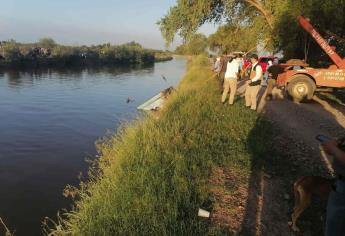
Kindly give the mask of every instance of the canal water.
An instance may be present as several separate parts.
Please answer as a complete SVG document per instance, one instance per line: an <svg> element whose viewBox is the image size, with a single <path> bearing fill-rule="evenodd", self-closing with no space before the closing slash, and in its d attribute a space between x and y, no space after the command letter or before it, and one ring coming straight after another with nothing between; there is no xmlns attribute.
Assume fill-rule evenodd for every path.
<svg viewBox="0 0 345 236"><path fill-rule="evenodd" d="M69 207L71 202L62 195L64 187L68 184L76 185L81 172L85 174L88 167L85 159L94 157L96 153L95 142L108 133L115 132L118 126L125 121L131 120L139 114L136 107L165 88L177 85L185 71L186 63L185 59L175 59L168 62L155 63L152 67L139 68L109 67L105 68L79 69L20 71L0 71L0 216L17 236L41 235L41 222L46 216L54 219L58 211ZM127 104L127 98L135 100Z"/></svg>

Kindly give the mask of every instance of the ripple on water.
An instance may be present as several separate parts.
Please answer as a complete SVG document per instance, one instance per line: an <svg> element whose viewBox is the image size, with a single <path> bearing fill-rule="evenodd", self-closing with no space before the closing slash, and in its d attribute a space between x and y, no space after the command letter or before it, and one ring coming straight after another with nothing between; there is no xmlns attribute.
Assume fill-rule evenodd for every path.
<svg viewBox="0 0 345 236"><path fill-rule="evenodd" d="M129 68L101 68L69 70L52 70L48 69L32 71L4 71L0 73L0 189L6 189L5 194L2 190L0 197L0 207L1 217L5 218L9 225L16 230L16 235L40 235L40 221L46 216L52 217L56 215L57 210L67 206L68 202L61 195L64 186L77 183L77 177L80 171L85 171L87 167L85 161L86 157L95 155L94 142L107 133L107 130L114 131L118 125L124 121L132 119L137 115L136 107L163 89L177 83L184 73L186 61L182 60L175 60L170 62L156 63L153 67L133 70ZM127 97L134 99L134 103L126 104ZM162 73L167 78L168 82L161 80Z"/></svg>

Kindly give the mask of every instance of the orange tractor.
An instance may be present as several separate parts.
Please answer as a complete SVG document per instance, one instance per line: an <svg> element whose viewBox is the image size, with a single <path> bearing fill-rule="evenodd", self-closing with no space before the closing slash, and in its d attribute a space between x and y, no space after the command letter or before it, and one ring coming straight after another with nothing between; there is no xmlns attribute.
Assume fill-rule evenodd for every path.
<svg viewBox="0 0 345 236"><path fill-rule="evenodd" d="M295 64L281 64L285 69L283 73L279 74L277 81L278 87L282 87L286 89L289 95L296 101L308 100L312 99L315 91L336 88L345 88L345 59L342 59L327 42L303 16L299 16L298 21L305 31L309 33L331 59L335 63L328 68L311 68L301 60L295 60Z"/></svg>

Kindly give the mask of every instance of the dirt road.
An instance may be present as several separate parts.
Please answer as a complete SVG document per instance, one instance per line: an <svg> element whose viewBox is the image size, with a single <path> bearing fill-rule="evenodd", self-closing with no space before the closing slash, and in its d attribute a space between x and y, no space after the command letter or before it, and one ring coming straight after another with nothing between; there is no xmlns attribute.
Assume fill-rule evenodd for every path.
<svg viewBox="0 0 345 236"><path fill-rule="evenodd" d="M276 164L265 163L271 167L264 168L263 172L257 175L269 176L263 178L257 189L252 191L262 192L261 199L258 204L261 211L260 220L258 220L256 214L256 232L249 230L250 233L259 233L263 235L323 235L325 215L325 203L318 200L314 200L311 207L305 211L298 222L302 232L298 234L292 232L288 224L294 203L292 188L292 183L297 179L302 176L314 175L319 176L330 177L334 174L329 160L325 154L320 148L318 141L315 140L315 135L322 134L335 137L340 136L345 134L345 106L321 98L316 95L310 103L298 104L283 98L282 92L276 89L274 93L275 100L269 101L261 99L259 105L259 112L271 121L273 125L277 130L274 140L273 147L280 153ZM264 86L260 94L264 93Z"/></svg>
<svg viewBox="0 0 345 236"><path fill-rule="evenodd" d="M324 235L325 216L326 202L319 199L313 199L310 207L302 214L297 223L301 231L297 233L292 231L289 225L290 218L294 205L294 199L292 187L294 182L302 176L321 176L329 178L334 178L331 162L321 149L319 143L315 138L319 134L335 137L345 135L345 105L333 102L320 95L316 95L311 102L297 104L285 98L280 90L276 89L273 91L274 99L270 101L263 100L266 87L261 87L258 112L263 116L271 121L274 137L270 144L274 154L261 161L259 165L253 167L249 178L240 184L234 196L229 196L215 193L215 199L223 206L215 216L214 222L229 228L237 235L275 235L279 236L302 235ZM236 174L224 168L220 168L215 171L214 177L210 182L226 186L234 182L240 182ZM243 81L239 83L238 93L243 96L245 89L245 85Z"/></svg>

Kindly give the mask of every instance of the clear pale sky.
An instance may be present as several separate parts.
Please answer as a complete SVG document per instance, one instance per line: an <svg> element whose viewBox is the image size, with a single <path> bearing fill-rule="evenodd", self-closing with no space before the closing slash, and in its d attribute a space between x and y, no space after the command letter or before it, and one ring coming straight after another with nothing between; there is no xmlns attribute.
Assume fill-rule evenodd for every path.
<svg viewBox="0 0 345 236"><path fill-rule="evenodd" d="M146 47L163 49L165 44L156 22L168 12L169 7L175 5L175 0L0 0L0 40L14 39L20 42L34 42L43 37L51 37L61 44L76 45L89 45L109 42L115 44L128 42L133 40L140 43ZM199 30L208 35L216 30L213 25L206 25ZM177 39L174 45L178 44L181 41Z"/></svg>

